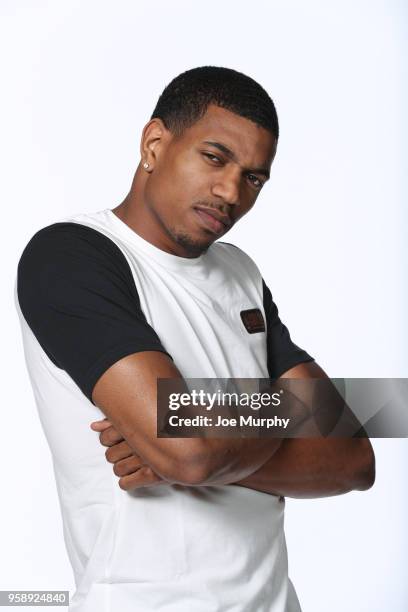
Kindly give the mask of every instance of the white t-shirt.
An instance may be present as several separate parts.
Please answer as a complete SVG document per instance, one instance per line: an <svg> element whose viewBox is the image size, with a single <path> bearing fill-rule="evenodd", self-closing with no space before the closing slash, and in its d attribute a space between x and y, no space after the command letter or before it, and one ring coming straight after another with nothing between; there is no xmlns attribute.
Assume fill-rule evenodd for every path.
<svg viewBox="0 0 408 612"><path fill-rule="evenodd" d="M91 400L93 385L107 368L125 355L144 350L166 351L185 378L275 378L295 364L313 359L293 343L256 265L241 249L227 243L217 242L198 258L183 258L164 252L139 236L109 209L64 219L37 232L27 245L20 259L15 298L22 330L26 362L41 422L51 450L63 521L65 542L75 576L76 590L69 611L80 612L300 612L299 602L288 576L287 557L283 525L285 499L235 485L199 487L164 485L127 492L121 490L96 434L88 424L104 416ZM255 333L247 329L240 312L258 308L266 325Z"/></svg>

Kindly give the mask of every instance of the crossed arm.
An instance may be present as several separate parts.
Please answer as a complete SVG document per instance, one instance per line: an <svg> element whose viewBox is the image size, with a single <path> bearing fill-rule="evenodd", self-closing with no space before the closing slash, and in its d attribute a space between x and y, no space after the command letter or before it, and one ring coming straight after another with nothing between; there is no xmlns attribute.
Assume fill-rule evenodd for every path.
<svg viewBox="0 0 408 612"><path fill-rule="evenodd" d="M373 451L368 438L236 439L187 438L186 439L156 438L156 415L151 406L156 404L156 379L182 377L169 358L163 353L152 351L129 355L111 366L98 381L93 392L93 400L106 416L107 420L94 422L90 427L100 433L100 441L107 448L106 459L113 464L114 473L120 478L119 485L125 490L168 483L177 483L191 486L222 485L232 484L246 487L274 495L296 497L320 497L340 494L353 490L365 490L372 486L375 476L375 464ZM328 378L316 363L305 363L288 370L281 378Z"/></svg>

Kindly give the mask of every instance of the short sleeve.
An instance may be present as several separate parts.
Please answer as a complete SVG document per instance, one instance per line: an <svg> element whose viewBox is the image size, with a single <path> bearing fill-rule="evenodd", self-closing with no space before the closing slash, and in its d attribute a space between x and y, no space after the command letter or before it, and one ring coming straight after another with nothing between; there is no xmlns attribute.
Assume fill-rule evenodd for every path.
<svg viewBox="0 0 408 612"><path fill-rule="evenodd" d="M267 357L269 374L272 379L276 379L288 370L298 364L315 360L306 351L298 347L291 339L288 329L279 318L278 309L272 298L271 292L262 279L263 289L263 298L267 329Z"/></svg>
<svg viewBox="0 0 408 612"><path fill-rule="evenodd" d="M18 265L17 278L17 295L22 314L44 351L56 366L66 371L91 402L93 388L100 376L114 363L126 355L138 352L155 350L167 353L154 329L148 324L141 309L139 297L130 268L125 256L116 244L103 234L89 227L75 223L61 222L49 226L36 233L24 249Z"/></svg>

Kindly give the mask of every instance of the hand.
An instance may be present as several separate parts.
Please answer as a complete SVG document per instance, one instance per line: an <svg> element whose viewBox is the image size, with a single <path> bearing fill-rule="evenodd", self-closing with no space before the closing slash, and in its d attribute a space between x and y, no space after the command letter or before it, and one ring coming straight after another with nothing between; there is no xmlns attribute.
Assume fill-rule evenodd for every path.
<svg viewBox="0 0 408 612"><path fill-rule="evenodd" d="M113 470L116 476L119 476L119 487L126 491L144 487L162 484L166 482L159 476L147 465L143 461L136 453L134 453L122 436L113 426L109 420L105 419L91 423L91 429L100 433L100 441L102 445L108 447L105 453L106 458L108 462L113 463Z"/></svg>

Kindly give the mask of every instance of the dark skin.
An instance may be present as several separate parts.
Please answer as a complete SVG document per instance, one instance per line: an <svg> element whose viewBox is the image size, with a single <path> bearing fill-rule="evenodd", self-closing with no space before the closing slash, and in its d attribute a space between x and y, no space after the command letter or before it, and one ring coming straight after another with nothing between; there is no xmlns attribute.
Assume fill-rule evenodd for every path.
<svg viewBox="0 0 408 612"><path fill-rule="evenodd" d="M95 385L93 399L108 418L91 424L92 429L100 432L100 442L107 447L106 458L112 463L120 485L125 490L168 483L179 483L194 486L235 484L274 495L298 497L320 497L369 488L374 483L374 455L369 439L325 438L258 440L243 440L157 439L155 433L155 386L157 377L168 378L182 376L163 353L147 352L125 357L106 371ZM165 252L182 257L197 257L251 209L269 175L276 150L277 141L270 132L249 120L211 104L203 117L177 137L158 119L150 120L143 130L140 149L141 157L130 191L123 202L113 210L116 215L140 236ZM283 373L282 378L327 378L325 372L315 363L304 363Z"/></svg>
<svg viewBox="0 0 408 612"><path fill-rule="evenodd" d="M248 120L217 106L210 106L205 115L179 137L174 136L159 119L150 120L143 130L141 146L142 161L137 169L131 189L124 201L113 210L115 214L141 236L159 248L169 253L183 257L198 257L217 239L224 235L255 203L263 184L267 181L271 165L276 152L276 140L270 132ZM205 207L216 211L230 221L231 225L223 227L220 233L216 233L206 226L196 211L195 206ZM219 145L231 151L234 157L219 149ZM149 163L148 169L143 168L143 163Z"/></svg>
<svg viewBox="0 0 408 612"><path fill-rule="evenodd" d="M375 461L370 441L365 438L335 437L327 438L315 437L285 439L271 458L249 476L232 484L242 486L277 496L299 498L315 498L332 496L346 493L352 490L367 490L373 485L375 477ZM124 491L167 483L156 473L134 452L108 419L104 419L91 424L92 429L100 433L100 441L107 449L105 454L108 461L112 464L115 475L119 477L119 485ZM328 378L323 370L315 363L306 363L290 368L281 378Z"/></svg>

